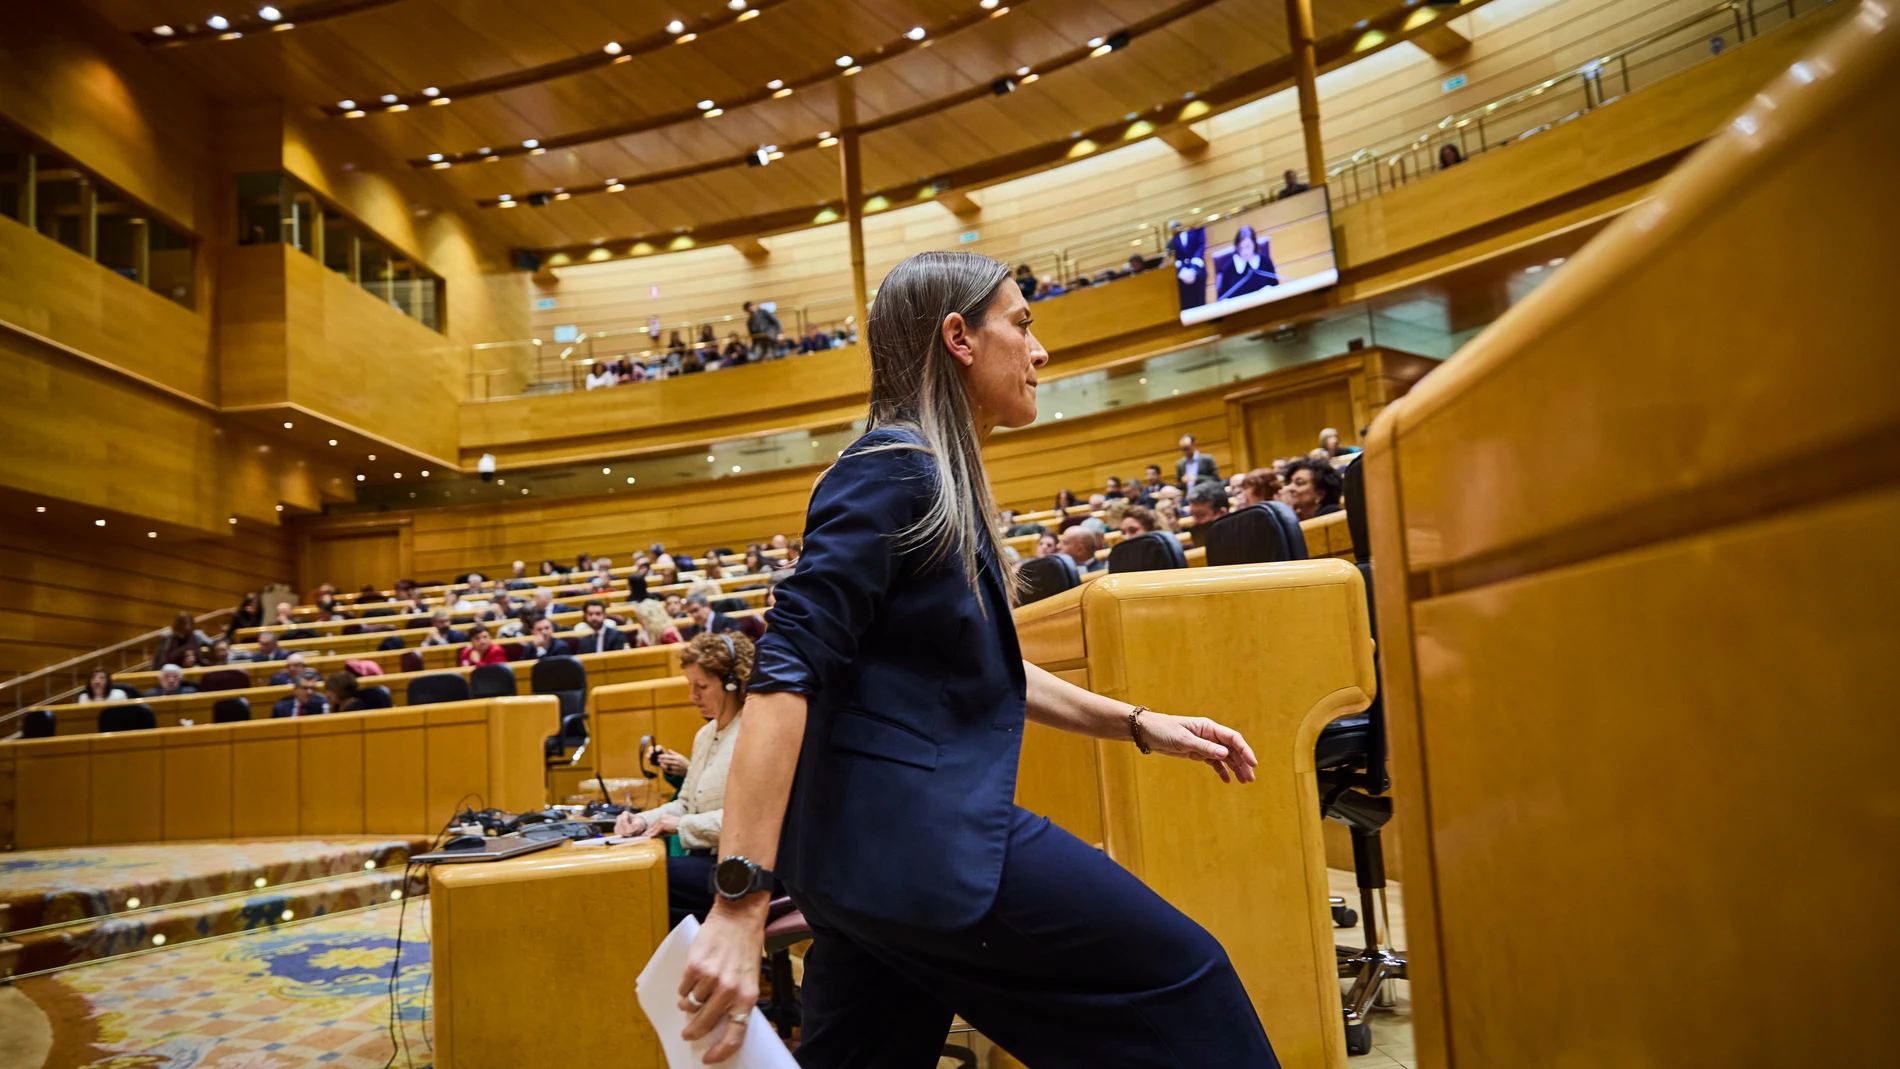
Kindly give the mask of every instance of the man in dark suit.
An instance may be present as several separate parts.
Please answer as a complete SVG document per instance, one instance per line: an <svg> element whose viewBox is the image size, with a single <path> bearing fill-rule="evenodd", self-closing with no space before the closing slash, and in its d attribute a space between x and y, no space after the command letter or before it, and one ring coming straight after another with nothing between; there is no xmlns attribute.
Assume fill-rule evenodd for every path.
<svg viewBox="0 0 1900 1069"><path fill-rule="evenodd" d="M1194 483L1207 479L1220 479L1217 463L1213 457L1199 451L1196 438L1189 434L1181 437L1179 445L1183 457L1176 463L1177 481L1184 493L1191 490Z"/></svg>
<svg viewBox="0 0 1900 1069"><path fill-rule="evenodd" d="M551 656L568 656L573 652L567 643L554 635L554 622L545 616L535 618L532 625L532 639L524 645L527 657L531 659L539 659Z"/></svg>
<svg viewBox="0 0 1900 1069"><path fill-rule="evenodd" d="M195 685L183 681L183 671L180 666L166 663L160 671L159 684L145 692L145 697L165 697L196 693L198 689Z"/></svg>
<svg viewBox="0 0 1900 1069"><path fill-rule="evenodd" d="M268 685L277 686L291 684L307 670L307 663L305 654L300 651L296 651L289 654L285 661L284 668L272 674L268 680Z"/></svg>
<svg viewBox="0 0 1900 1069"><path fill-rule="evenodd" d="M468 638L464 632L452 626L450 613L439 610L432 615L432 629L418 645L423 646L445 645L465 642Z"/></svg>
<svg viewBox="0 0 1900 1069"><path fill-rule="evenodd" d="M583 654L618 651L626 648L626 636L607 619L604 603L597 599L591 599L583 605L584 621L592 631L575 642L575 654Z"/></svg>
<svg viewBox="0 0 1900 1069"><path fill-rule="evenodd" d="M1180 307L1186 309L1199 307L1207 302L1207 271L1205 253L1205 230L1201 228L1176 229L1169 239L1169 249L1177 278Z"/></svg>
<svg viewBox="0 0 1900 1069"><path fill-rule="evenodd" d="M314 671L306 670L295 681L293 695L281 699L272 706L272 718L281 718L327 714L329 710L327 700L320 691L321 677Z"/></svg>
<svg viewBox="0 0 1900 1069"><path fill-rule="evenodd" d="M707 596L703 594L692 594L686 600L686 612L695 621L682 630L681 638L687 641L701 633L718 634L722 632L740 630L737 622L722 613L714 611Z"/></svg>

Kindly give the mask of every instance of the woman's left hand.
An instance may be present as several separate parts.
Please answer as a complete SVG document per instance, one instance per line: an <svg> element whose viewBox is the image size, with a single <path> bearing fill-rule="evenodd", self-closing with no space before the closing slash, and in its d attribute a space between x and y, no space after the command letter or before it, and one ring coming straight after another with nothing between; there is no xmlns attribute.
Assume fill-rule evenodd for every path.
<svg viewBox="0 0 1900 1069"><path fill-rule="evenodd" d="M1182 717L1145 710L1137 720L1144 740L1154 753L1203 761L1215 770L1225 782L1249 783L1255 779L1256 756L1239 732L1204 717Z"/></svg>
<svg viewBox="0 0 1900 1069"><path fill-rule="evenodd" d="M656 837L677 832L679 824L678 815L668 812L661 814L649 821L642 834L648 837Z"/></svg>

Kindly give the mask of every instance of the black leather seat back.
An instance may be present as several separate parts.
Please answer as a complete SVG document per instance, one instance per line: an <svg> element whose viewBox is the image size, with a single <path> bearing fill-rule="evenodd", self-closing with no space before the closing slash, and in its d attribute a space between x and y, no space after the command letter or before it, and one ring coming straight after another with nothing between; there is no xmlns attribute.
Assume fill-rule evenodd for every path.
<svg viewBox="0 0 1900 1069"><path fill-rule="evenodd" d="M566 737L586 737L585 725L579 735L568 735L567 718L584 714L587 679L585 666L573 656L544 657L534 662L531 678L531 694L554 694L560 699L563 722L562 730Z"/></svg>
<svg viewBox="0 0 1900 1069"><path fill-rule="evenodd" d="M1241 508L1213 521L1198 536L1206 549L1208 566L1277 562L1306 559L1304 537L1290 508L1279 502L1268 502Z"/></svg>
<svg viewBox="0 0 1900 1069"><path fill-rule="evenodd" d="M242 696L235 696L218 700L213 706L213 723L222 723L248 721L253 717L248 699Z"/></svg>
<svg viewBox="0 0 1900 1069"><path fill-rule="evenodd" d="M405 648L405 642L400 636L394 635L388 635L381 640L378 645L378 651L400 650Z"/></svg>
<svg viewBox="0 0 1900 1069"><path fill-rule="evenodd" d="M152 706L142 703L112 706L101 710L98 719L98 732L117 732L152 729L156 727L156 717Z"/></svg>
<svg viewBox="0 0 1900 1069"><path fill-rule="evenodd" d="M360 688L357 693L357 698L363 710L386 709L393 707L393 697L386 686L377 685Z"/></svg>
<svg viewBox="0 0 1900 1069"><path fill-rule="evenodd" d="M458 674L441 673L422 676L411 681L407 689L407 704L413 706L467 700L471 697L468 680Z"/></svg>
<svg viewBox="0 0 1900 1069"><path fill-rule="evenodd" d="M249 688L252 684L251 676L245 671L240 669L222 669L206 673L199 680L199 691L216 691Z"/></svg>
<svg viewBox="0 0 1900 1069"><path fill-rule="evenodd" d="M25 716L22 728L23 738L48 738L56 735L56 714L46 709L30 710Z"/></svg>
<svg viewBox="0 0 1900 1069"><path fill-rule="evenodd" d="M514 696L518 694L518 684L513 672L506 664L489 664L474 668L469 678L471 696L477 699L504 696Z"/></svg>
<svg viewBox="0 0 1900 1069"><path fill-rule="evenodd" d="M1058 594L1081 584L1080 573L1073 560L1060 554L1024 560L1017 568L1019 604L1030 604Z"/></svg>
<svg viewBox="0 0 1900 1069"><path fill-rule="evenodd" d="M1187 567L1185 552L1176 536L1167 531L1156 531L1123 540L1110 550L1108 561L1108 572L1115 573L1183 568Z"/></svg>

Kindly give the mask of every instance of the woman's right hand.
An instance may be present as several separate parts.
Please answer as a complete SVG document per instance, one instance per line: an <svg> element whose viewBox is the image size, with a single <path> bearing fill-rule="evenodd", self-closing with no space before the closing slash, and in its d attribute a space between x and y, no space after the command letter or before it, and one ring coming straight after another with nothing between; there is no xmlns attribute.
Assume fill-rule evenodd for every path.
<svg viewBox="0 0 1900 1069"><path fill-rule="evenodd" d="M664 772L675 775L684 775L688 768L689 762L687 758L677 752L661 748L656 748L655 761Z"/></svg>
<svg viewBox="0 0 1900 1069"><path fill-rule="evenodd" d="M731 1014L748 1014L756 1004L768 896L760 892L743 901L717 901L693 940L680 988L680 1008L692 1015L681 1034L688 1042L711 1034L724 1023L724 1032L701 1060L709 1066L724 1061L737 1052L745 1036L745 1027L731 1022Z"/></svg>
<svg viewBox="0 0 1900 1069"><path fill-rule="evenodd" d="M645 830L646 820L638 814L630 811L621 812L616 818L615 827L615 835L621 837L631 837L640 835Z"/></svg>

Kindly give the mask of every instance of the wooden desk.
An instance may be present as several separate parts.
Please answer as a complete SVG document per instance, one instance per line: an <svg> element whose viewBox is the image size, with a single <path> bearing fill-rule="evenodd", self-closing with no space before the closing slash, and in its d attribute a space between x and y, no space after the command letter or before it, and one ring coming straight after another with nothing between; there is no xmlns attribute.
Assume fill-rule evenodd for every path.
<svg viewBox="0 0 1900 1069"><path fill-rule="evenodd" d="M650 841L608 847L565 845L504 861L439 865L430 868L430 941L435 1027L435 1058L438 1069L518 1069L525 1066L612 1066L618 1069L665 1069L657 1035L636 1002L634 981L670 928L664 845Z"/></svg>
<svg viewBox="0 0 1900 1069"><path fill-rule="evenodd" d="M1244 787L1224 785L1205 765L1140 754L1128 743L1091 740L1031 724L1025 734L1018 780L1018 803L1047 816L1110 855L1222 940L1287 1069L1343 1069L1346 1056L1313 757L1314 741L1325 722L1367 706L1376 688L1364 584L1352 564L1327 560L1107 575L1014 612L1023 652L1028 660L1099 693L1181 715L1213 717L1242 731L1260 759L1258 782Z"/></svg>

